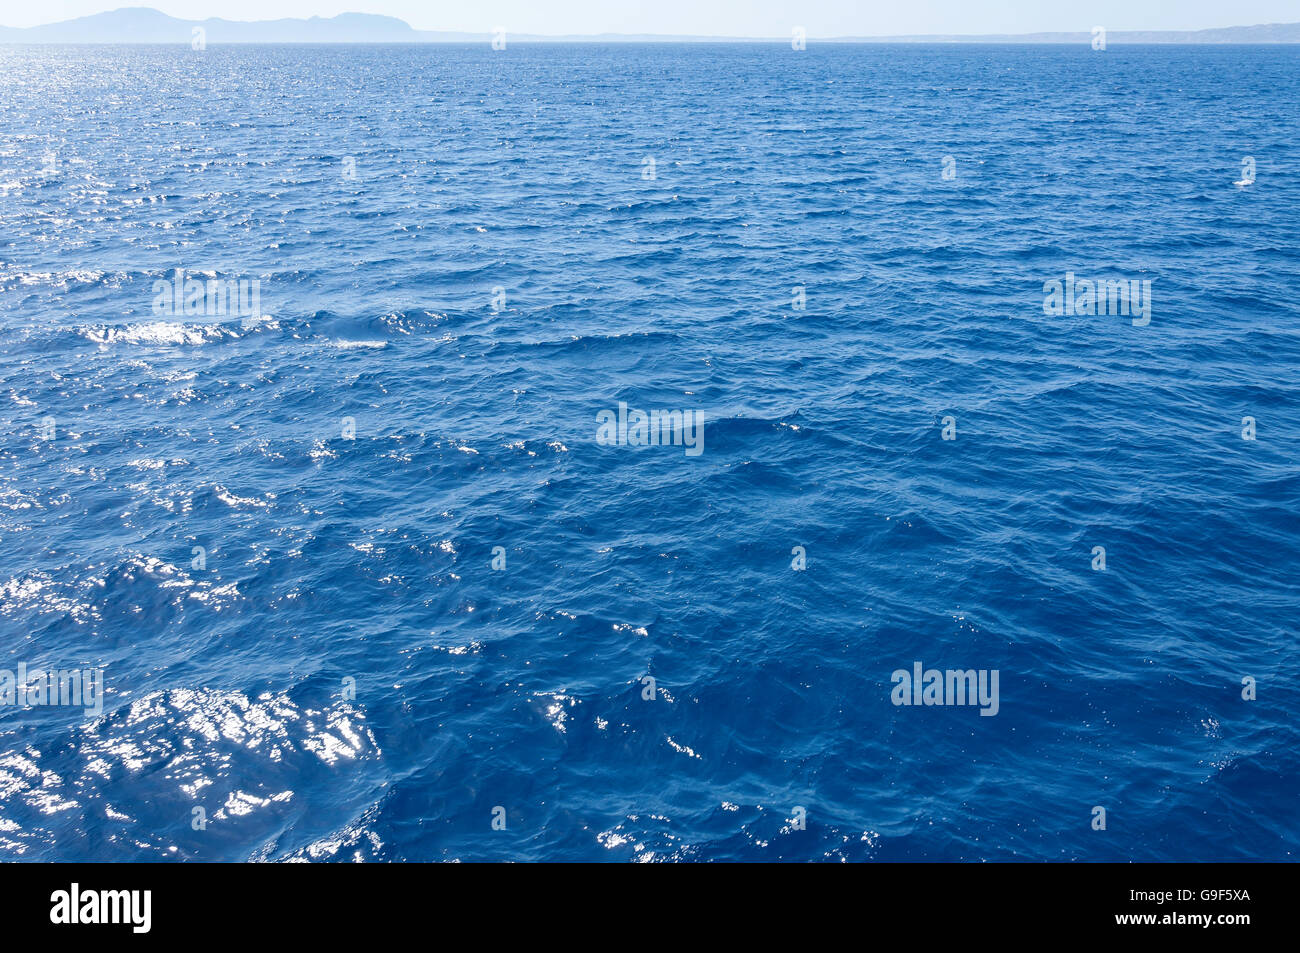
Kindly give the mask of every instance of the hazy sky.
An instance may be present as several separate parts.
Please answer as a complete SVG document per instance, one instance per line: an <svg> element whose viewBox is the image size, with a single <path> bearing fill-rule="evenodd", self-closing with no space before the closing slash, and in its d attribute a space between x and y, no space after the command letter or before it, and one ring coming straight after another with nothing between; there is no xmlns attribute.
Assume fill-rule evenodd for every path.
<svg viewBox="0 0 1300 953"><path fill-rule="evenodd" d="M30 26L128 6L150 6L182 19L202 19L211 16L242 20L333 15L349 11L379 13L400 17L418 29L488 32L499 25L509 32L547 34L618 32L764 36L788 36L793 25L803 26L810 36L877 35L916 33L1014 33L1089 29L1098 24L1110 30L1143 29L1191 29L1300 20L1298 0L976 0L614 0L299 0L46 0L39 4L24 0L0 0L0 26Z"/></svg>

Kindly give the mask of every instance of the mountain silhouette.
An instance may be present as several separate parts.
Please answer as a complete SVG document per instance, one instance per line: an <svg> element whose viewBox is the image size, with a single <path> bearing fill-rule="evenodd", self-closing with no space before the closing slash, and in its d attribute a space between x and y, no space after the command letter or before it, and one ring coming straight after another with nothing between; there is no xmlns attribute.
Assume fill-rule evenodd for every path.
<svg viewBox="0 0 1300 953"><path fill-rule="evenodd" d="M0 27L0 42L19 43L190 44L200 28L206 44L241 43L356 43L489 42L489 33L418 31L397 17L349 12L329 18L236 21L214 18L198 21L177 19L151 8L130 7L45 25L26 28ZM1300 43L1300 23L1233 27L1195 31L1109 31L1107 43ZM975 42L1002 43L1090 43L1092 34L1062 32L1015 35L929 35L882 37L838 37L828 42ZM650 42L752 41L756 38L737 37L603 34L587 36L549 36L509 34L508 40L520 42L553 41ZM772 37L772 41L789 42L789 37Z"/></svg>

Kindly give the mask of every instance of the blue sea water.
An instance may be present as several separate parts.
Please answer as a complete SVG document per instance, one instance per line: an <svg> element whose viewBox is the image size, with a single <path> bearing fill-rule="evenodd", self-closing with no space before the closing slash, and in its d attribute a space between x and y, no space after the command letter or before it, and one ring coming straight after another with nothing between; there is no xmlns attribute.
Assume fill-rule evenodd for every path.
<svg viewBox="0 0 1300 953"><path fill-rule="evenodd" d="M0 670L104 667L103 711L17 703L0 706L0 858L24 860L1293 860L1299 847L1297 569L1300 564L1300 50L1293 47L778 46L737 44L346 47L0 47ZM999 672L999 707L894 705L892 674L914 665ZM1151 318L1044 313L1044 283L1067 276L1151 281ZM704 448L602 446L596 419L619 407L702 411ZM237 317L158 314L154 304L176 273L259 283L258 313Z"/></svg>

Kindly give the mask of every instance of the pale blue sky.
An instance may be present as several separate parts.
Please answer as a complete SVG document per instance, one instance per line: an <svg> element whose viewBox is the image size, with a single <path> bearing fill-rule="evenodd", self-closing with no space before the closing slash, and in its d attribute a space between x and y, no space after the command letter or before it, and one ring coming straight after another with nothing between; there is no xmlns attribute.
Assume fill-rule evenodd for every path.
<svg viewBox="0 0 1300 953"><path fill-rule="evenodd" d="M347 0L46 0L38 5L27 0L0 0L0 26L30 26L127 6L150 6L183 19L202 19L211 16L247 20L292 16L331 15L347 11L381 13L399 17L418 29L487 32L498 26L515 33L661 33L748 36L788 36L793 25L805 26L809 36L880 35L914 33L1014 33L1089 29L1098 24L1110 30L1143 29L1185 29L1300 21L1298 0L982 0L661 0Z"/></svg>

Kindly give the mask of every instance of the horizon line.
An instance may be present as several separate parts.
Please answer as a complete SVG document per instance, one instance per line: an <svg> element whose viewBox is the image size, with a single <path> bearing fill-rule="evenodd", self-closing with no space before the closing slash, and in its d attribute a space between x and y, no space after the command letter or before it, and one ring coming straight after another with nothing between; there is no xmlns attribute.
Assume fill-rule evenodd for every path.
<svg viewBox="0 0 1300 953"><path fill-rule="evenodd" d="M24 34L120 14L145 14L191 26L216 22L250 28L267 25L330 23L346 18L363 18L399 26L413 34L410 39L397 38L342 40L224 40L221 45L313 44L320 45L392 45L434 43L476 43L500 34L510 41L526 43L616 41L700 43L789 43L792 35L762 36L606 32L585 34L555 34L515 33L497 28L486 30L419 30L400 17L347 10L333 16L288 17L248 20L211 16L201 19L178 18L148 6L127 6L25 27L0 26L0 33ZM817 36L803 32L804 41L843 43L925 43L948 44L968 43L1038 45L1053 45L1091 39L1100 27L1091 30L1040 30L1022 33L947 33ZM1182 37L1281 28L1300 28L1300 20L1191 29L1103 30L1110 41L1127 37ZM127 41L83 39L62 41L66 45L170 45L170 40ZM1263 40L1250 44L1234 41L1239 45L1295 45L1293 40ZM1164 45L1222 45L1220 40L1207 39L1183 44L1167 40ZM0 43L23 42L18 39L0 39Z"/></svg>

